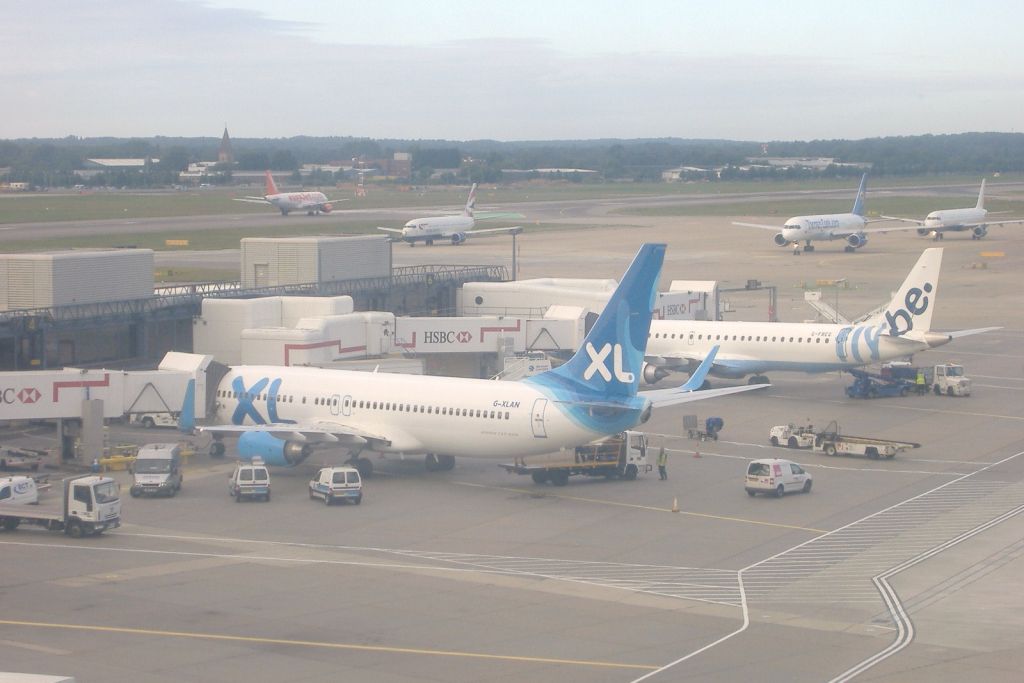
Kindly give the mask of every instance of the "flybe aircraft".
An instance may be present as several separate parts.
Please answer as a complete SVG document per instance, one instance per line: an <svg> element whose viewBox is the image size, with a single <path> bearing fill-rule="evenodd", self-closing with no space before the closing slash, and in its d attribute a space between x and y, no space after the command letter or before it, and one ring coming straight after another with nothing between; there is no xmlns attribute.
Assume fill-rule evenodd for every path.
<svg viewBox="0 0 1024 683"><path fill-rule="evenodd" d="M471 188L468 200L461 215L440 216L419 218L408 221L402 229L378 227L379 230L396 235L398 240L406 242L411 246L415 246L416 242L422 242L429 246L433 245L435 240L448 241L454 245L462 244L470 237L491 236L523 231L519 226L502 228L484 229L474 229L477 219L520 216L516 214L491 213L475 215L476 186L475 182Z"/></svg>
<svg viewBox="0 0 1024 683"><path fill-rule="evenodd" d="M712 347L720 347L709 374L726 378L741 378L751 374L750 384L769 381L761 374L768 371L821 372L854 368L905 356L946 344L955 338L1000 329L995 327L941 333L930 330L937 292L942 253L941 247L925 250L896 294L884 309L855 324L821 324L715 321L654 321L651 326L644 376L646 382L655 383L672 371L695 367Z"/></svg>
<svg viewBox="0 0 1024 683"><path fill-rule="evenodd" d="M215 437L211 454L222 455L224 436L239 436L238 451L243 460L258 456L271 465L290 465L303 461L317 444L345 448L362 472L372 472L372 462L359 453L425 454L429 469L451 469L455 457L510 458L576 447L647 421L653 408L704 399L758 387L743 386L697 392L717 352L709 345L710 358L683 386L637 393L665 246L645 243L639 251L614 294L575 355L562 366L517 382L270 366L241 366L230 369L216 387L216 425L199 428ZM190 429L192 420L186 403L181 429Z"/></svg>
<svg viewBox="0 0 1024 683"><path fill-rule="evenodd" d="M800 242L806 243L802 250L809 252L814 251L813 241L845 239L846 244L844 251L849 253L864 246L868 242L868 233L882 233L898 230L913 229L905 226L866 228L869 221L864 214L864 201L867 174L863 174L852 209L849 213L803 216L799 216L788 219L783 226L738 222L733 225L779 231L773 238L774 243L781 247L793 247L795 255L800 253Z"/></svg>
<svg viewBox="0 0 1024 683"><path fill-rule="evenodd" d="M959 232L970 231L972 240L982 239L986 235L989 226L1020 223L1024 223L1024 219L1014 219L995 221L987 220L988 211L984 208L985 192L985 180L983 179L975 208L948 209L933 211L927 215L924 221L904 218L885 217L889 219L914 223L918 226L917 231L919 235L931 237L936 240L943 239L945 232Z"/></svg>
<svg viewBox="0 0 1024 683"><path fill-rule="evenodd" d="M268 169L265 173L266 196L260 197L250 197L236 198L235 201L270 204L280 211L282 215L287 216L290 211L304 211L309 215L324 213L330 213L333 209L333 202L347 201L347 199L329 199L320 191L279 192L271 173Z"/></svg>

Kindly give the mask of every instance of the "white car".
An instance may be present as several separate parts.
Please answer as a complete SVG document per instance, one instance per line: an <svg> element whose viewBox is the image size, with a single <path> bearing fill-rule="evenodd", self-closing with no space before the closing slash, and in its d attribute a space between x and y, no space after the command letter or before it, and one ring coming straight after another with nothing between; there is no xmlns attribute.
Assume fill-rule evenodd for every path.
<svg viewBox="0 0 1024 683"><path fill-rule="evenodd" d="M759 459L748 463L745 480L745 489L748 495L752 497L758 493L773 494L777 497L783 496L786 492L801 491L805 493L810 492L812 485L812 475L806 472L799 464L783 459Z"/></svg>
<svg viewBox="0 0 1024 683"><path fill-rule="evenodd" d="M149 429L156 427L178 427L178 418L174 414L166 412L158 412L156 413L140 413L132 414L130 421L133 424L137 424Z"/></svg>

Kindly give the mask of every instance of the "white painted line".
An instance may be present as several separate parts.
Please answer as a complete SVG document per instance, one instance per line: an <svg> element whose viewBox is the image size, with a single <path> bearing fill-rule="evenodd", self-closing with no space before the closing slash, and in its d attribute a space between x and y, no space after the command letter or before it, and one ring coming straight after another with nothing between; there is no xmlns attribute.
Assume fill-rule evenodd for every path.
<svg viewBox="0 0 1024 683"><path fill-rule="evenodd" d="M0 640L0 645L19 648L38 652L46 654L57 655L63 656L73 654L72 651L43 646L34 644L8 640Z"/></svg>

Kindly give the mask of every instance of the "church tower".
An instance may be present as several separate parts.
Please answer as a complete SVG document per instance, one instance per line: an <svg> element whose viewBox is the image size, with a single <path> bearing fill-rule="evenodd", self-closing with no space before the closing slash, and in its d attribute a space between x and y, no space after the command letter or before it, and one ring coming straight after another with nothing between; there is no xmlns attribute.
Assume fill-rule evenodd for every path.
<svg viewBox="0 0 1024 683"><path fill-rule="evenodd" d="M233 152L230 138L226 126L225 126L218 153L218 164L234 164L234 159Z"/></svg>

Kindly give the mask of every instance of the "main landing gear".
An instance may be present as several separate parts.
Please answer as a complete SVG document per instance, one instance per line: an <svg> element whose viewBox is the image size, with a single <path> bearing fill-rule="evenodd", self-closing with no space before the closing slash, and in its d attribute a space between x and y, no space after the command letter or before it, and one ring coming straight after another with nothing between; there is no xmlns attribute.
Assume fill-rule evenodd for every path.
<svg viewBox="0 0 1024 683"><path fill-rule="evenodd" d="M455 465L455 460L454 456L446 455L427 454L425 458L425 464L427 471L449 471L453 469Z"/></svg>

